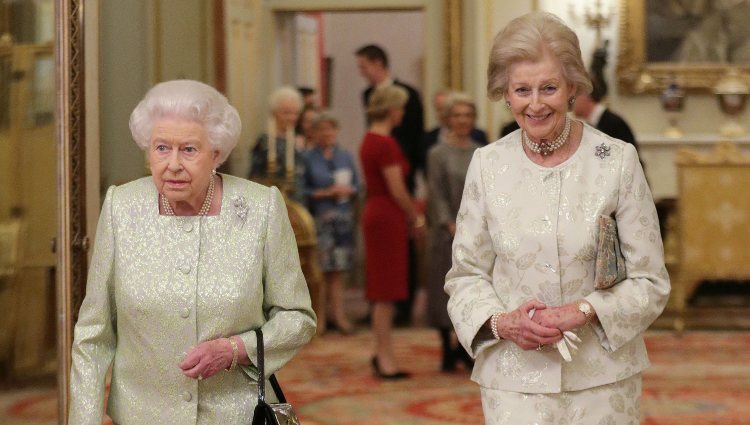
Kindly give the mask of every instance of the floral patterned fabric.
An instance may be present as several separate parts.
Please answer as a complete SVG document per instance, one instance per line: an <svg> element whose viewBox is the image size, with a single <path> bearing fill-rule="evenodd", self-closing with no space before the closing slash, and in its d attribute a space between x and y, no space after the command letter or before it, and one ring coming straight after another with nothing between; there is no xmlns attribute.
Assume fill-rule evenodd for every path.
<svg viewBox="0 0 750 425"><path fill-rule="evenodd" d="M445 289L449 296L448 311L460 341L477 360L471 378L483 387L528 393L555 393L590 388L622 380L639 372L649 365L642 334L661 312L667 302L670 285L663 258L663 249L655 207L634 147L584 125L582 140L576 152L560 165L550 168L536 165L524 154L519 130L475 152L467 176L462 202L457 219L457 232L453 248L453 266L447 276ZM590 302L598 315L598 322L575 331L582 340L571 362L565 362L554 348L524 351L512 342L495 340L482 325L496 312L510 311L535 298L550 306L564 305L582 298ZM620 242L626 262L627 278L608 290L594 291L594 282L597 217L611 214L618 222ZM597 156L597 146L608 146L610 156Z"/></svg>
<svg viewBox="0 0 750 425"><path fill-rule="evenodd" d="M481 393L483 411L486 425L509 425L526 424L549 425L640 425L640 405L642 390L642 379L640 373L629 378L587 390L566 392L554 394L533 394L512 392L482 388Z"/></svg>

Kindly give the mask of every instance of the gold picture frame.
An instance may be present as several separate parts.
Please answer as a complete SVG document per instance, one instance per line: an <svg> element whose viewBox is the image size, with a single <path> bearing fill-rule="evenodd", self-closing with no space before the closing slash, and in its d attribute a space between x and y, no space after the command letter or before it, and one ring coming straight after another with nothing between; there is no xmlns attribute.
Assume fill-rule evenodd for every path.
<svg viewBox="0 0 750 425"><path fill-rule="evenodd" d="M620 0L619 50L618 55L617 77L620 94L634 94L657 93L664 89L671 81L677 81L687 92L700 93L710 93L720 79L730 67L728 63L716 62L663 61L649 61L648 56L648 45L654 41L649 38L648 23L648 1L659 1L657 0ZM746 81L750 81L746 72L750 70L750 63L731 66L739 69L742 76Z"/></svg>

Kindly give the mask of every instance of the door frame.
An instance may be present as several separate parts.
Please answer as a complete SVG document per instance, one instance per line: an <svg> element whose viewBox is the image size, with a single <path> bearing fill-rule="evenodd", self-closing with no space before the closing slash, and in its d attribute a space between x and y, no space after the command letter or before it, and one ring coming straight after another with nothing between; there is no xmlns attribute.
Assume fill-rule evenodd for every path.
<svg viewBox="0 0 750 425"><path fill-rule="evenodd" d="M53 243L57 258L56 300L57 304L58 400L58 423L66 425L69 400L69 384L73 327L85 293L85 283L88 263L87 256L89 241L87 234L86 175L88 166L86 147L86 93L84 37L84 0L55 0L55 31L56 97L55 136L57 147L57 161L58 223L57 237ZM87 2L87 14L96 2Z"/></svg>

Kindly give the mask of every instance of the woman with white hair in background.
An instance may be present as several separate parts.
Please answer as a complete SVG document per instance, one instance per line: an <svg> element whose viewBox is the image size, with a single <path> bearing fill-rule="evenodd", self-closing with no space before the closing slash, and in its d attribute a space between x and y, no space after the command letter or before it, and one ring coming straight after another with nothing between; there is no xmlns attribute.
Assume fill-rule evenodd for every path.
<svg viewBox="0 0 750 425"><path fill-rule="evenodd" d="M251 160L250 180L282 179L290 174L294 177L292 198L298 201L303 201L304 175L304 169L300 152L297 146L297 135L295 131L303 105L303 99L300 93L296 88L289 86L283 86L272 93L269 99L270 116L264 133L259 136L252 151ZM275 171L269 169L269 163L273 163ZM274 175L269 175L270 171Z"/></svg>
<svg viewBox="0 0 750 425"><path fill-rule="evenodd" d="M108 189L102 208L85 296L74 331L69 424L101 424L105 400L107 371L113 368L107 410L114 423L125 424L247 424L256 404L256 328L264 331L266 377L280 368L314 335L316 319L301 269L295 240L280 191L215 171L236 145L241 126L237 112L218 91L198 81L178 80L158 84L149 91L130 116L130 127L134 140L148 155L151 176Z"/></svg>

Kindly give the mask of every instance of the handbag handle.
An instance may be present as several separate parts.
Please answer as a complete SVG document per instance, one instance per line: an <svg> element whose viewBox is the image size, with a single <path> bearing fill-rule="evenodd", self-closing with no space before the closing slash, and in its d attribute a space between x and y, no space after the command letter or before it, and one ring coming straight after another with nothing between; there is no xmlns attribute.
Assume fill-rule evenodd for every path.
<svg viewBox="0 0 750 425"><path fill-rule="evenodd" d="M260 328L255 330L257 341L257 358L258 380L258 400L264 402L265 402L265 381L264 358L264 346L262 330ZM274 374L269 377L271 387L280 403L286 403L286 399Z"/></svg>

